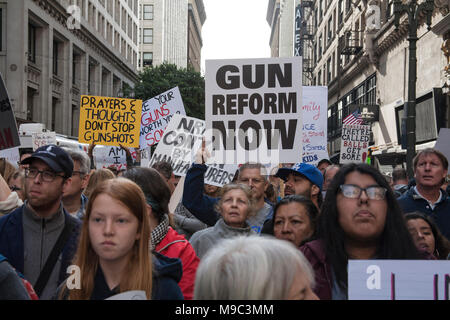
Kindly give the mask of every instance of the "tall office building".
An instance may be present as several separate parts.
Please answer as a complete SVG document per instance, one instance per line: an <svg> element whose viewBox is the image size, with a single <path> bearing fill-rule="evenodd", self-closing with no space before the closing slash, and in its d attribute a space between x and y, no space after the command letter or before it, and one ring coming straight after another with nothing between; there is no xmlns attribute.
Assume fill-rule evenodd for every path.
<svg viewBox="0 0 450 320"><path fill-rule="evenodd" d="M29 122L44 123L47 129L69 136L78 137L80 95L120 96L126 86L132 87L137 80L138 44L138 0L8 0L0 3L0 71L5 81L18 124Z"/></svg>
<svg viewBox="0 0 450 320"><path fill-rule="evenodd" d="M291 0L269 0L267 12L267 21L272 29L270 44L273 56L293 55L294 33L294 15L297 5L301 11L301 39L303 50L303 85L328 85L328 152L333 159L338 160L341 140L342 119L355 110L360 110L367 122L371 124L373 134L371 144L378 163L381 167L387 166L386 170L397 164L402 164L405 160L406 149L401 147L401 122L405 114L404 107L408 94L408 20L406 14L401 17L399 30L395 31L393 6L394 0L311 0L307 1ZM416 148L434 147L440 128L450 126L450 22L448 1L436 0L432 20L432 28L429 32L423 16L418 27L416 101Z"/></svg>
<svg viewBox="0 0 450 320"><path fill-rule="evenodd" d="M196 71L200 71L202 41L201 30L206 17L203 0L140 0L140 26L141 30L140 49L140 59L139 63L140 69L150 65L158 65L164 62L172 63L185 69L189 63Z"/></svg>

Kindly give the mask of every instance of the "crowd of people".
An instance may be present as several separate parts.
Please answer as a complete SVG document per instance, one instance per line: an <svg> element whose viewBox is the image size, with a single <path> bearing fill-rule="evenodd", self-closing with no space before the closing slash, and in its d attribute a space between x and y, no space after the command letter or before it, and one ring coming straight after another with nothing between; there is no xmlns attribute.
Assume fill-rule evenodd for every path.
<svg viewBox="0 0 450 320"><path fill-rule="evenodd" d="M20 299L103 300L128 291L142 291L147 299L158 300L251 299L348 300L348 263L350 259L450 260L450 203L448 179L448 160L440 151L431 148L419 151L413 161L414 177L408 177L404 168L395 168L389 178L374 167L363 163L339 166L324 158L316 166L304 163L280 163L277 168L270 170L260 163L245 163L240 166L232 183L219 187L204 183L208 153L201 147L185 177L176 177L169 162L156 162L149 168L139 167L139 158L133 161L127 148L127 170L119 171L108 168L95 168L92 156L94 145L86 152L49 144L34 151L24 149L17 168L5 159L0 160L0 299ZM182 195L173 212L168 208L175 191L181 188Z"/></svg>

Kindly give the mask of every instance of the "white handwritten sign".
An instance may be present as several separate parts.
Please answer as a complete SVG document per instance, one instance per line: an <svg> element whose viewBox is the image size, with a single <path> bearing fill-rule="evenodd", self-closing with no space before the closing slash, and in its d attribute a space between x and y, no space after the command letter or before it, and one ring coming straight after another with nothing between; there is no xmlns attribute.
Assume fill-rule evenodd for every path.
<svg viewBox="0 0 450 320"><path fill-rule="evenodd" d="M143 149L158 143L160 140L171 118L175 114L180 114L185 115L186 113L180 92L178 86L163 93L144 102L142 106L140 137L140 148Z"/></svg>
<svg viewBox="0 0 450 320"><path fill-rule="evenodd" d="M56 132L33 132L32 135L32 139L33 151L34 151L40 147L43 146L47 145L52 144L56 145Z"/></svg>
<svg viewBox="0 0 450 320"><path fill-rule="evenodd" d="M94 149L93 154L95 166L98 169L103 168L114 167L119 171L127 168L126 161L126 152L122 148L113 146L109 146L97 145Z"/></svg>
<svg viewBox="0 0 450 320"><path fill-rule="evenodd" d="M171 120L161 140L158 144L151 159L149 166L158 161L167 161L171 163L174 175L185 176L193 161L197 151L201 146L202 141L205 130L205 121L191 117L175 114ZM206 183L220 187L232 181L238 166L233 164L214 164L209 164L204 178Z"/></svg>
<svg viewBox="0 0 450 320"><path fill-rule="evenodd" d="M303 129L303 145L302 162L315 165L324 158L329 159L327 148L327 114L328 88L324 86L303 86L302 107Z"/></svg>
<svg viewBox="0 0 450 320"><path fill-rule="evenodd" d="M436 260L349 260L348 269L348 296L349 300L449 300L450 280L450 261Z"/></svg>
<svg viewBox="0 0 450 320"><path fill-rule="evenodd" d="M340 155L340 164L353 163L365 163L367 158L371 129L371 125L343 125L342 130L341 144Z"/></svg>

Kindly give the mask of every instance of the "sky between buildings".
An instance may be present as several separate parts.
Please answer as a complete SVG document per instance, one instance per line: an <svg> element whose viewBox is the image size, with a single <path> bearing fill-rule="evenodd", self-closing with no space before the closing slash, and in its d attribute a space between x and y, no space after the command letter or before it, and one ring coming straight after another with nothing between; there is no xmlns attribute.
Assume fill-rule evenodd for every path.
<svg viewBox="0 0 450 320"><path fill-rule="evenodd" d="M270 49L269 45L270 33L270 27L266 20L267 8L269 0L204 0L204 4L207 18L202 29L203 46L201 54L201 66L202 74L204 74L205 60L214 59L260 58L266 58L270 57Z"/></svg>

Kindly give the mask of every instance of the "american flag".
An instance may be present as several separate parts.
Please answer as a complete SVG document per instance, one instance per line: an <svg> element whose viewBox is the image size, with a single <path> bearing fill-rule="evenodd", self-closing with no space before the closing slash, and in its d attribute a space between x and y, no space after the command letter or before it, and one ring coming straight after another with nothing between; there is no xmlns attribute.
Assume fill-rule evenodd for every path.
<svg viewBox="0 0 450 320"><path fill-rule="evenodd" d="M359 113L357 109L356 111L352 113L345 118L343 120L343 124L348 125L359 125L363 123L363 121L360 113Z"/></svg>

